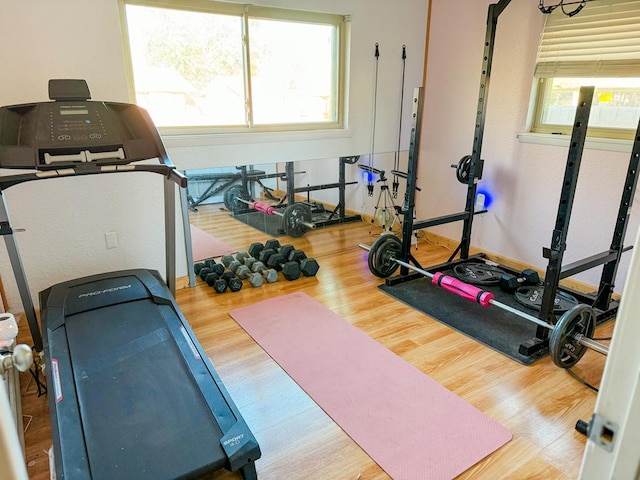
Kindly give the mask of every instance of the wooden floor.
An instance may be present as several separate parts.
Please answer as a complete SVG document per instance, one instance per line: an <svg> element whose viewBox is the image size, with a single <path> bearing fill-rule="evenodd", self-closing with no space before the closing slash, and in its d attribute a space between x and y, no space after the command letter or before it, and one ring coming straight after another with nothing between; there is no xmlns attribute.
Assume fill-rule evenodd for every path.
<svg viewBox="0 0 640 480"><path fill-rule="evenodd" d="M577 479L586 439L573 428L578 419L588 420L594 408L596 395L546 358L531 366L523 366L485 347L382 293L376 286L383 282L368 272L367 253L358 247L358 242L373 243L369 224L357 222L314 230L299 238L279 237L282 243L291 243L317 259L320 265L319 275L290 282L281 278L279 282L254 289L247 284L240 292L219 294L199 281L196 287L190 289L186 278L179 279L176 297L179 304L261 446L262 458L256 463L260 480L380 480L389 478L278 366L228 315L229 310L276 296L298 291L305 292L452 391L511 430L513 440L462 474L462 479ZM27 375L22 373L23 411L29 424L26 433L26 455L30 478L40 480L49 479L47 451L51 444L50 429L45 397L37 397ZM231 218L216 206L200 206L199 211L191 214L191 222L219 239L242 250L254 241L264 241L271 237ZM604 357L594 352L588 352L574 370L592 384L598 385L604 366ZM450 253L448 249L421 241L413 253L423 266L445 262ZM210 478L231 479L241 476L222 471ZM609 335L612 327L611 322L598 330L599 337Z"/></svg>

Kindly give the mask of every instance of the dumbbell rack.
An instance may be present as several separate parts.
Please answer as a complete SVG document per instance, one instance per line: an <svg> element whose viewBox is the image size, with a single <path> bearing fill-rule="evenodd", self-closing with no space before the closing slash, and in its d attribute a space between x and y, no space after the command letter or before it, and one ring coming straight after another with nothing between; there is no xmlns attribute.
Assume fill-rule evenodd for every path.
<svg viewBox="0 0 640 480"><path fill-rule="evenodd" d="M555 325L554 301L558 292L563 291L575 297L579 302L593 306L597 316L595 321L599 324L615 316L619 302L612 299L615 278L621 254L630 249L623 246L629 215L629 210L636 190L640 151L640 122L635 138L610 249L564 266L562 264L572 205L574 199L581 159L585 141L593 90L581 89L579 105L572 134L556 222L550 248L543 248L543 257L549 261L543 283L544 287L542 303L538 318ZM404 217L401 256L401 260L412 263L422 268L411 252L411 238L416 230L460 221L464 224L460 243L451 255L447 262L427 270L432 272L445 270L463 262L485 262L485 255L469 255L473 217L487 210L475 211L477 185L482 176L484 161L480 159L486 114L486 107L498 17L509 4L511 0L501 0L497 3L489 5L473 145L468 166L468 178L465 211L421 221L414 221L417 169L422 113L423 93L421 88L415 89L412 115L413 121L407 175L407 186L404 202L400 210ZM559 287L560 280L604 264L604 268L598 290L595 294L587 294ZM548 329L538 327L534 338L520 345L520 352L524 355L537 355L548 343ZM390 286L420 277L402 266L399 276L386 279L386 285ZM517 275L517 271L501 266L507 272ZM454 259L459 253L459 260Z"/></svg>

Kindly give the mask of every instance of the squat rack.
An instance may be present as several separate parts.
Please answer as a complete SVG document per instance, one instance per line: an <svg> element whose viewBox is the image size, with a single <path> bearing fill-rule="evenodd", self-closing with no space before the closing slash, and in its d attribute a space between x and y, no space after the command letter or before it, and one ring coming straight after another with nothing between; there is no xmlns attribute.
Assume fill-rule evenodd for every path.
<svg viewBox="0 0 640 480"><path fill-rule="evenodd" d="M337 188L339 197L338 203L333 210L325 215L316 215L313 221L318 226L324 226L361 220L361 216L356 214L347 214L345 206L346 204L346 186L359 183L355 181L346 182L346 164L354 164L359 160L359 155L353 156L343 156L339 158L339 177L338 182L318 185L309 185L302 187L295 187L294 177L293 173L294 165L292 161L285 164L286 195L280 202L282 205L286 200L290 204L296 203L295 196L298 193L307 193L307 202L310 203L309 193L312 191L324 190ZM324 214L324 206L321 212L315 212L320 214Z"/></svg>
<svg viewBox="0 0 640 480"><path fill-rule="evenodd" d="M543 284L544 288L542 302L538 317L550 324L555 324L554 303L560 280L603 264L604 266L597 294L586 294L569 290L579 301L595 308L597 324L615 316L619 302L612 300L613 287L621 254L632 247L622 247L629 217L629 210L636 190L640 151L640 122L636 134L612 240L609 250L572 263L563 267L562 263L571 212L586 134L594 87L583 87L580 92L580 98L572 133L558 211L550 248L543 248L543 257L549 260ZM436 266L441 270L472 259L483 259L482 254L469 257L473 217L487 210L475 211L475 200L478 182L481 178L484 162L481 157L487 102L498 18L512 0L501 0L497 3L489 5L472 153L468 166L467 194L464 211L431 219L414 221L416 183L423 100L422 88L415 89L413 101L412 126L407 175L407 185L404 202L400 210L404 217L400 259L422 268L411 252L411 237L416 230L459 221L463 221L463 229L460 243L445 264ZM531 356L547 346L549 331L539 326L534 338L520 345L520 354ZM409 272L408 267L401 267L399 276L386 279L387 286L415 279L421 275ZM459 260L453 260L459 252Z"/></svg>

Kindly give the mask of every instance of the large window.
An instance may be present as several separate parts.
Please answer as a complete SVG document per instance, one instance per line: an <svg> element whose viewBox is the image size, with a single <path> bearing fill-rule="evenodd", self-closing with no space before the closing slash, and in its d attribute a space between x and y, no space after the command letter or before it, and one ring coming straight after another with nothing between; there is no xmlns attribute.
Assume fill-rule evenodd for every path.
<svg viewBox="0 0 640 480"><path fill-rule="evenodd" d="M165 132L199 133L203 132L293 130L341 127L343 122L345 20L343 16L294 11L204 0L122 0L124 32L130 56L131 80L136 102L149 111L155 123Z"/></svg>
<svg viewBox="0 0 640 480"><path fill-rule="evenodd" d="M541 40L536 67L537 95L532 132L543 133L570 134L575 114L579 88L584 85L596 86L589 123L588 135L594 137L629 139L633 137L640 117L640 31L638 27L640 20L640 0L592 0L555 9L548 15Z"/></svg>

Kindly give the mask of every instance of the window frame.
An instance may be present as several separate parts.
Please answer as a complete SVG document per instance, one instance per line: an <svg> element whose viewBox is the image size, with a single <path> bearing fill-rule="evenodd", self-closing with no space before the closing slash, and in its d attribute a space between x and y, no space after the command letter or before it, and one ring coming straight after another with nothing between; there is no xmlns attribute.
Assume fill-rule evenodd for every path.
<svg viewBox="0 0 640 480"><path fill-rule="evenodd" d="M542 122L545 96L554 78L566 78L568 77L559 75L555 77L535 78L535 92L534 96L532 121L530 131L532 133L562 135L572 135L573 125L566 125L546 123ZM636 128L631 128L627 129L619 128L591 127L587 127L587 137L620 140L633 140L636 132Z"/></svg>
<svg viewBox="0 0 640 480"><path fill-rule="evenodd" d="M531 103L529 132L534 133L571 135L572 125L562 125L543 123L544 103L554 79L559 78L616 78L620 79L631 78L640 79L640 45L636 33L636 22L640 17L640 0L602 0L587 4L583 11L581 5L575 16L558 8L548 15L541 34L535 70ZM588 127L587 137L618 140L630 140L634 138L636 124L627 128Z"/></svg>
<svg viewBox="0 0 640 480"><path fill-rule="evenodd" d="M245 123L240 125L157 126L162 135L181 135L226 134L260 132L285 132L331 130L342 130L346 128L345 122L347 81L346 64L350 17L345 15L312 12L225 2L213 0L118 0L128 89L130 98L135 102L136 94L133 62L127 22L126 9L128 5L147 7L172 9L182 11L235 15L241 18L245 107ZM335 121L302 123L254 124L252 112L252 90L250 74L250 33L248 27L250 18L298 22L313 24L332 25L336 30L334 54L333 102L336 116Z"/></svg>

